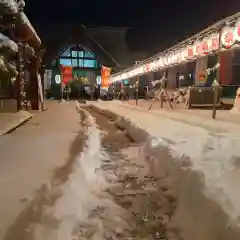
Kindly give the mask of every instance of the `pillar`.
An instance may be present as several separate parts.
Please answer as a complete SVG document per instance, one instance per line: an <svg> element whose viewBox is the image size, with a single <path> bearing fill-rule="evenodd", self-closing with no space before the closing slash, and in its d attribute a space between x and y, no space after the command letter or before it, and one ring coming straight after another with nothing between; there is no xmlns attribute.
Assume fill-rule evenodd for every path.
<svg viewBox="0 0 240 240"><path fill-rule="evenodd" d="M18 70L17 83L17 100L18 110L22 110L27 111L29 108L29 102L27 98L28 79L27 79L25 69L26 58L25 53L25 47L23 43L19 43L18 46L18 59L17 66Z"/></svg>
<svg viewBox="0 0 240 240"><path fill-rule="evenodd" d="M37 75L38 73L38 67L39 63L37 62L40 61L36 58L35 58L31 60L31 62L28 67L29 68L30 76L29 93L28 91L30 103L31 105L31 109L34 110L39 110L39 91Z"/></svg>
<svg viewBox="0 0 240 240"><path fill-rule="evenodd" d="M177 69L176 67L172 67L168 69L167 88L170 89L176 89L177 87L177 79L176 81L177 75Z"/></svg>
<svg viewBox="0 0 240 240"><path fill-rule="evenodd" d="M208 63L208 57L204 57L196 60L196 65L195 80L195 84L198 85L204 85L207 79L205 78L204 77L205 73L206 75L206 71Z"/></svg>

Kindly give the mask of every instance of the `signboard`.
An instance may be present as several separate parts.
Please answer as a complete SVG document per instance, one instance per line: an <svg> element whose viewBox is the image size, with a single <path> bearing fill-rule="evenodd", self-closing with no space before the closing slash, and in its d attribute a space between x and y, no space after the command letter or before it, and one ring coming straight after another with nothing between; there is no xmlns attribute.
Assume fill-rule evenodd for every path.
<svg viewBox="0 0 240 240"><path fill-rule="evenodd" d="M52 74L52 70L45 70L44 75L44 90L47 90L51 88L51 84Z"/></svg>

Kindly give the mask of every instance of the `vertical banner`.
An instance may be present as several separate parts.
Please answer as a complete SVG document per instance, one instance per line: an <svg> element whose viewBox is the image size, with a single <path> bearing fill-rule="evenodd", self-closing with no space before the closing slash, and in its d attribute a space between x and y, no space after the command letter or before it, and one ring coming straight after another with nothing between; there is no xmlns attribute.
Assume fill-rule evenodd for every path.
<svg viewBox="0 0 240 240"><path fill-rule="evenodd" d="M51 85L52 75L52 70L45 70L44 75L44 90L46 90L51 89Z"/></svg>
<svg viewBox="0 0 240 240"><path fill-rule="evenodd" d="M67 84L73 79L72 71L72 67L65 66L61 66L62 72L62 84L66 85Z"/></svg>
<svg viewBox="0 0 240 240"><path fill-rule="evenodd" d="M102 65L101 72L101 79L102 87L108 87L109 85L109 80L111 72L111 68L110 68L103 66Z"/></svg>

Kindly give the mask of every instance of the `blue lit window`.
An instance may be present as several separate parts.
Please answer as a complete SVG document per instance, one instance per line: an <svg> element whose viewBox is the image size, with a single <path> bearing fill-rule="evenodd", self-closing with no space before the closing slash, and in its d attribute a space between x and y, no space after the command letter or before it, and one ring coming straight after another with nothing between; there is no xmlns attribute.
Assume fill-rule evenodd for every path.
<svg viewBox="0 0 240 240"><path fill-rule="evenodd" d="M77 59L78 55L78 52L76 51L72 51L72 57L76 57Z"/></svg>
<svg viewBox="0 0 240 240"><path fill-rule="evenodd" d="M71 59L66 59L60 58L60 64L66 66L72 66L72 64Z"/></svg>
<svg viewBox="0 0 240 240"><path fill-rule="evenodd" d="M84 52L83 51L79 51L78 53L78 57L81 58L85 57L84 56Z"/></svg>
<svg viewBox="0 0 240 240"><path fill-rule="evenodd" d="M84 60L82 59L78 59L79 61L79 67L84 67L84 63L83 65Z"/></svg>
<svg viewBox="0 0 240 240"><path fill-rule="evenodd" d="M85 58L84 63L84 67L89 68L96 68L97 67L96 60L86 60Z"/></svg>
<svg viewBox="0 0 240 240"><path fill-rule="evenodd" d="M78 67L78 59L71 59L72 63L72 66L77 67Z"/></svg>
<svg viewBox="0 0 240 240"><path fill-rule="evenodd" d="M83 68L97 68L98 66L98 62L96 58L96 55L88 49L84 47L81 48L81 46L77 45L77 47L71 46L68 48L64 50L60 57L60 64L66 66L76 67Z"/></svg>

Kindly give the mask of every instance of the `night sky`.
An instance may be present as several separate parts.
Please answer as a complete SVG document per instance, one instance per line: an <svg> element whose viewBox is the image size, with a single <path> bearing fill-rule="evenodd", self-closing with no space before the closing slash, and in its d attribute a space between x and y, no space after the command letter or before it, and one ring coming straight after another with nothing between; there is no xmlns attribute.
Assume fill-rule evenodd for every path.
<svg viewBox="0 0 240 240"><path fill-rule="evenodd" d="M87 25L114 26L126 26L131 28L128 33L127 38L130 49L135 50L145 50L158 51L171 46L179 41L191 36L192 34L196 33L214 23L215 21L240 11L240 0L194 0L171 1L149 0L145 1L141 0L123 0L118 2L113 0L94 1L92 0L83 1L79 0L30 0L26 2L26 13L33 25L38 26L42 28L46 25L53 23L55 24L60 23L79 23Z"/></svg>

